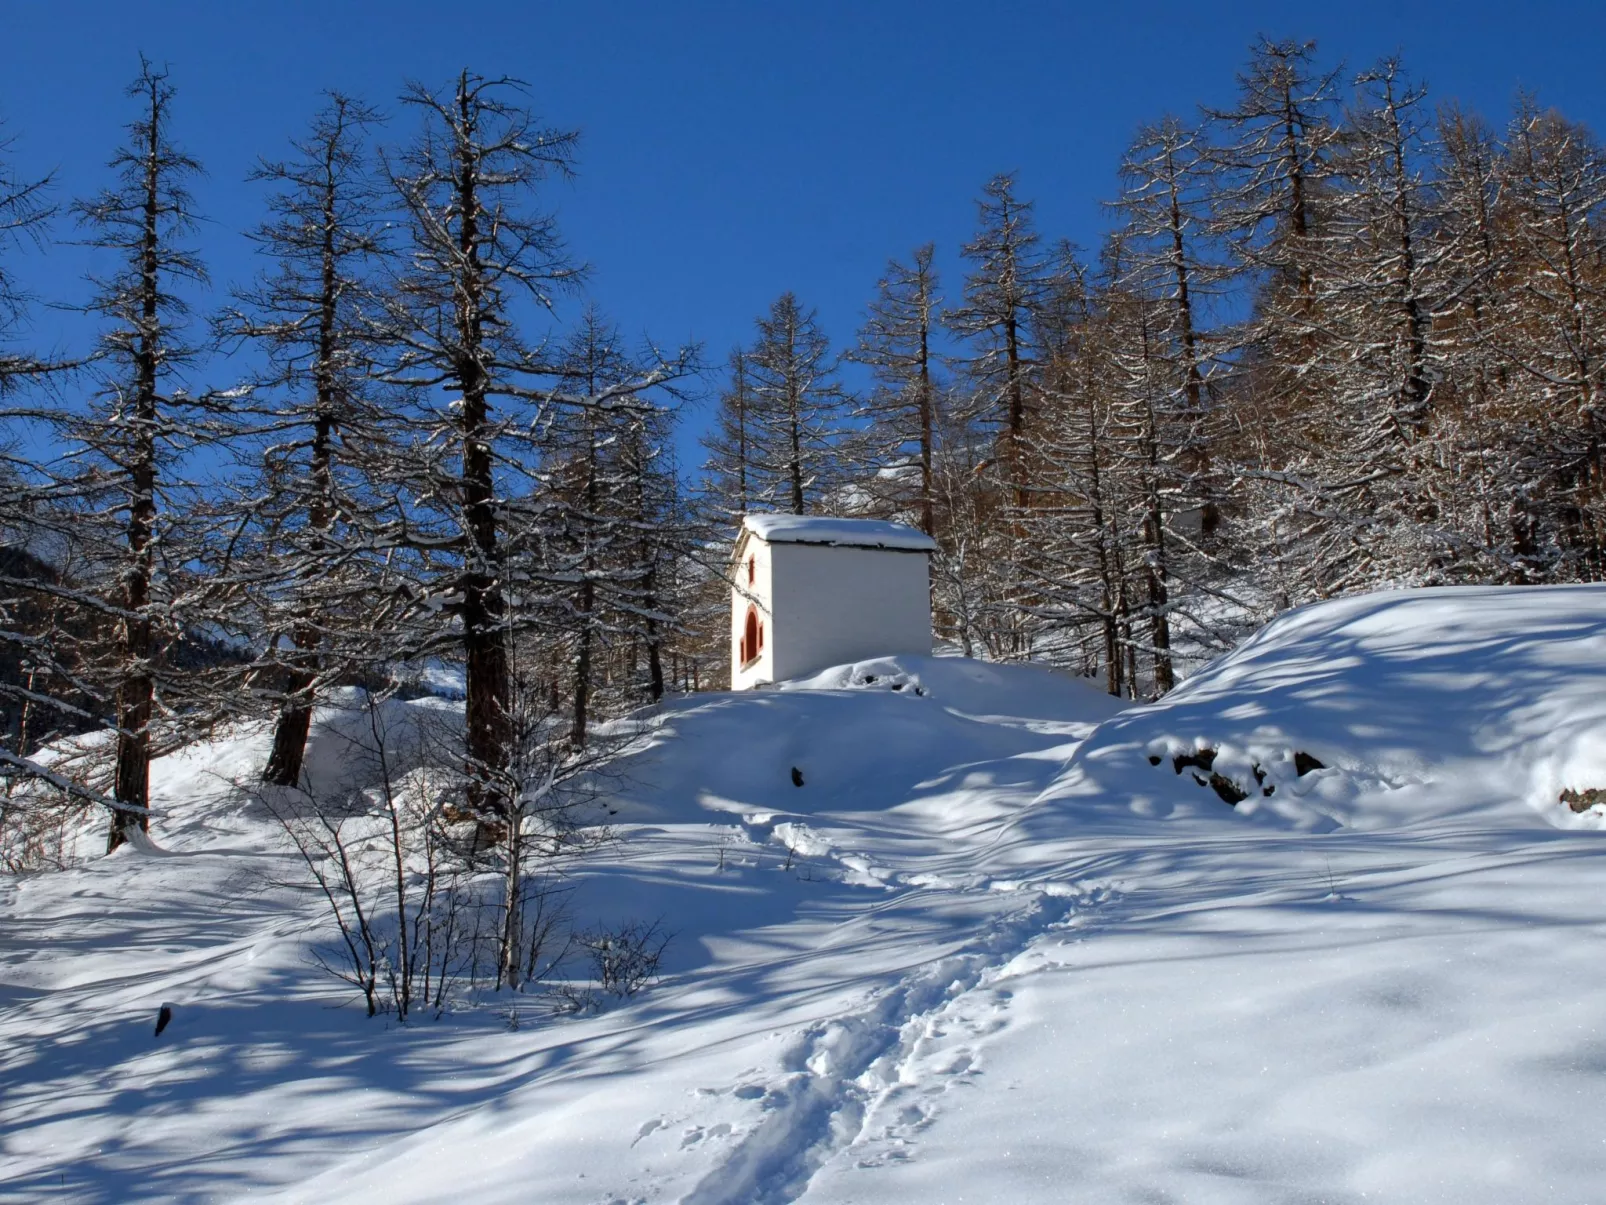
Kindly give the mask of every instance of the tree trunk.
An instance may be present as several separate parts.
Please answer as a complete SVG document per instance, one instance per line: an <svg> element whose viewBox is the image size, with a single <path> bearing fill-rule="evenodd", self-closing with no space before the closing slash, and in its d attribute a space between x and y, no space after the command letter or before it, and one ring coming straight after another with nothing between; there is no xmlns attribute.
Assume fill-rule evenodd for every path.
<svg viewBox="0 0 1606 1205"><path fill-rule="evenodd" d="M477 158L461 145L457 188L460 214L461 300L458 306L458 355L454 371L462 390L461 427L461 485L468 540L460 609L466 668L466 749L470 786L470 805L483 829L501 823L510 797L504 780L510 762L510 668L506 645L506 608L501 577L486 371L483 367L482 297L485 286L480 262ZM458 92L460 128L466 132L474 128L465 73Z"/></svg>
<svg viewBox="0 0 1606 1205"><path fill-rule="evenodd" d="M581 589L579 646L575 666L572 720L570 742L575 750L585 747L587 736L589 698L591 681L592 641L592 612L595 602L595 586L588 576Z"/></svg>
<svg viewBox="0 0 1606 1205"><path fill-rule="evenodd" d="M1021 371L1017 316L1012 308L1005 321L1005 329L1008 383L1007 444L1010 467L1010 478L1017 512L1025 508L1024 458L1022 454L1025 414L1024 390L1020 376Z"/></svg>
<svg viewBox="0 0 1606 1205"><path fill-rule="evenodd" d="M930 301L926 277L922 274L921 281L919 347L919 372L921 443L921 505L922 529L928 537L935 537L933 486L934 408L930 371L929 350L930 323L929 318Z"/></svg>
<svg viewBox="0 0 1606 1205"><path fill-rule="evenodd" d="M118 727L114 796L119 803L145 810L149 801L150 726L153 710L154 686L149 667L152 650L152 625L148 616L154 565L152 544L156 520L157 378L160 291L158 278L160 193L160 129L158 103L153 92L146 150L139 294L141 318L135 353L134 405L130 475L131 494L127 534L128 554L123 602L127 615L121 622L122 677L118 692ZM113 814L108 839L108 853L122 845L133 827L149 831L149 813L118 811Z"/></svg>
<svg viewBox="0 0 1606 1205"><path fill-rule="evenodd" d="M313 681L312 675L299 671L292 671L286 692L286 700L282 705L275 725L270 756L262 775L265 784L292 787L301 781L306 746L312 717L312 707L306 696Z"/></svg>
<svg viewBox="0 0 1606 1205"><path fill-rule="evenodd" d="M337 185L333 173L326 175L323 196L318 358L314 373L317 414L311 452L311 475L317 491L308 518L310 528L318 534L315 546L321 546L333 523L333 478L332 473L335 395L334 368L338 281L335 236L337 221ZM297 786L301 778L312 713L310 689L316 679L317 650L322 643L320 631L310 624L298 625L293 637L297 666L290 671L285 699L276 722L272 748L263 777L265 783L282 786Z"/></svg>

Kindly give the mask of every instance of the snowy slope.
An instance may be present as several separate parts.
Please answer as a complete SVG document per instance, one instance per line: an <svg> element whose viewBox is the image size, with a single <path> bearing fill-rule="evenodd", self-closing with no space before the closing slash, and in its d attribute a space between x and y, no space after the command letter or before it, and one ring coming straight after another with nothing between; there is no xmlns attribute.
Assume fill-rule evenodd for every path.
<svg viewBox="0 0 1606 1205"><path fill-rule="evenodd" d="M1533 589L1439 588L1350 598L1289 612L1154 706L1136 709L1103 728L1078 754L1062 792L1124 802L1154 796L1155 807L1171 807L1170 787L1159 793L1153 778L1174 775L1172 757L1207 747L1218 751L1213 770L1231 775L1250 797L1237 809L1268 823L1374 828L1454 816L1483 823L1530 825L1535 813L1558 826L1598 827L1600 815L1575 816L1556 802L1561 788L1606 782L1606 632L1606 609L1599 586L1570 586ZM1291 760L1296 750L1315 756L1326 769L1300 777ZM1258 765L1274 794L1262 795L1252 769ZM1165 768L1158 776L1146 764L1157 755Z"/></svg>
<svg viewBox="0 0 1606 1205"><path fill-rule="evenodd" d="M1606 933L1597 899L1606 864L1598 818L1557 804L1557 791L1606 784L1606 589L1427 591L1347 600L1291 613L1156 705L1123 711L1084 684L1039 671L917 657L859 664L774 690L679 700L655 718L614 786L623 842L584 870L574 906L589 915L663 916L675 933L662 986L604 1015L507 1025L486 1012L397 1028L330 1005L331 987L305 960L319 919L272 830L223 783L264 755L264 734L248 730L159 764L160 852L129 850L73 871L0 885L0 1199L649 1202L1584 1201L1598 1199L1606 1152L1590 1124L1606 1101ZM1204 750L1247 797L1234 809L1170 759ZM162 1000L177 1008L161 1041L149 1029ZM1298 774L1296 750L1325 764Z"/></svg>

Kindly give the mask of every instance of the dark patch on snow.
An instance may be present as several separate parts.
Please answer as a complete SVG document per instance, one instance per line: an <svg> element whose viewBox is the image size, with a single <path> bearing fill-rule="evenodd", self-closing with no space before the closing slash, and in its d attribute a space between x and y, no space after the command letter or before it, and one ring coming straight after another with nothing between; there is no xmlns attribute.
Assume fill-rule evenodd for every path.
<svg viewBox="0 0 1606 1205"><path fill-rule="evenodd" d="M1248 797L1247 792L1241 789L1236 782L1222 775L1212 772L1207 780L1201 778L1195 773L1194 778L1202 785L1209 785L1221 799L1229 805L1234 806Z"/></svg>
<svg viewBox="0 0 1606 1205"><path fill-rule="evenodd" d="M1178 754L1173 756L1172 761L1175 773L1180 775L1184 768L1197 768L1207 772L1211 772L1217 753L1216 749L1209 748L1203 748L1191 754ZM1202 784L1205 780L1195 777Z"/></svg>
<svg viewBox="0 0 1606 1205"><path fill-rule="evenodd" d="M1206 747L1190 753L1172 755L1174 772L1180 775L1185 768L1195 772L1190 775L1200 786L1208 786L1227 804L1235 806L1248 797L1249 792L1232 779L1212 770L1219 751ZM1256 783L1263 796L1271 796L1275 790L1275 784L1266 784L1266 772L1257 762L1250 766ZM1148 755L1150 765L1158 765L1162 759L1155 755Z"/></svg>
<svg viewBox="0 0 1606 1205"><path fill-rule="evenodd" d="M1560 802L1567 805L1573 813L1582 813L1599 804L1606 804L1606 789L1596 788L1588 788L1580 791L1569 788L1561 791L1559 797Z"/></svg>

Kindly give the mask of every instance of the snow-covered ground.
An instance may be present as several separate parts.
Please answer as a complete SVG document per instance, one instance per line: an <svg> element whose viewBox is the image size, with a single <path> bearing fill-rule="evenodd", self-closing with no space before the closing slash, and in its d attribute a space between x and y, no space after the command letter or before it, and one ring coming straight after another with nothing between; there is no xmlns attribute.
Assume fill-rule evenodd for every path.
<svg viewBox="0 0 1606 1205"><path fill-rule="evenodd" d="M920 657L863 663L774 690L681 700L663 710L616 784L622 842L580 870L577 913L664 918L674 933L661 986L602 1015L531 1020L514 1030L489 1009L398 1027L344 1006L305 954L323 924L272 826L222 785L261 762L265 736L251 730L160 762L158 850L128 849L78 869L0 883L0 1199L57 1201L560 1202L1424 1202L1599 1201L1606 1175L1606 939L1602 816L1558 804L1560 790L1606 786L1606 588L1426 591L1355 598L1288 614L1156 705L1126 710L1082 683L1035 670ZM150 1030L163 1000L176 1017L160 1040Z"/></svg>

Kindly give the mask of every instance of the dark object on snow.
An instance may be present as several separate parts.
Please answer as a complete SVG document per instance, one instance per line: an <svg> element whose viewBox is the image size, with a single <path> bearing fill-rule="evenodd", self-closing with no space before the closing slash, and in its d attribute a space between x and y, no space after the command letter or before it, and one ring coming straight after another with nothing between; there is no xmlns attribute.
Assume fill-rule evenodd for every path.
<svg viewBox="0 0 1606 1205"><path fill-rule="evenodd" d="M1248 793L1230 778L1213 771L1217 750L1205 747L1190 754L1173 755L1172 762L1175 772L1180 775L1185 768L1192 770L1202 770L1206 774L1192 773L1191 777L1200 785L1209 785L1226 804L1234 806L1248 797ZM1264 773L1258 765L1251 766L1258 783L1264 783ZM1274 788L1262 788L1264 794L1269 795ZM1151 764L1157 764L1156 759L1150 757Z"/></svg>
<svg viewBox="0 0 1606 1205"><path fill-rule="evenodd" d="M1235 782L1218 773L1212 772L1207 781L1196 774L1192 777L1202 785L1209 785L1223 801L1233 806L1247 798L1247 792L1243 791Z"/></svg>
<svg viewBox="0 0 1606 1205"><path fill-rule="evenodd" d="M1325 764L1313 756L1301 751L1295 751L1294 756L1294 763L1297 775L1302 777L1313 770L1326 769Z"/></svg>
<svg viewBox="0 0 1606 1205"><path fill-rule="evenodd" d="M172 1006L164 1003L159 1010L154 1036L159 1037L168 1026L172 1018Z"/></svg>
<svg viewBox="0 0 1606 1205"><path fill-rule="evenodd" d="M1172 761L1175 773L1180 775L1184 768L1197 768L1210 773L1217 754L1216 749L1206 748L1191 754L1178 754L1172 757Z"/></svg>
<svg viewBox="0 0 1606 1205"><path fill-rule="evenodd" d="M797 766L791 767L791 779L795 787L802 787L804 784L804 778L802 772Z"/></svg>
<svg viewBox="0 0 1606 1205"><path fill-rule="evenodd" d="M1598 788L1588 788L1580 791L1569 788L1560 792L1559 801L1565 804L1575 813L1583 813L1598 804L1606 804L1606 790Z"/></svg>
<svg viewBox="0 0 1606 1205"><path fill-rule="evenodd" d="M1150 754L1147 759L1151 766L1158 766L1162 760L1161 756Z"/></svg>

